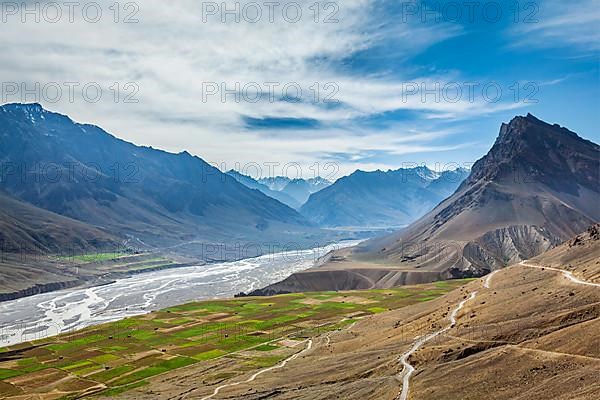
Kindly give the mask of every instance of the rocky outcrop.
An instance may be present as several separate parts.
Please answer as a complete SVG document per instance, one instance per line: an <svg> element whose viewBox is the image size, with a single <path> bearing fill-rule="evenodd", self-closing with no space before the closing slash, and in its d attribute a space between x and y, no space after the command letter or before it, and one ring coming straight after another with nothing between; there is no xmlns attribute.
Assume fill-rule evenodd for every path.
<svg viewBox="0 0 600 400"><path fill-rule="evenodd" d="M544 252L561 243L561 239L547 230L536 226L518 225L493 230L470 242L464 247L463 256L471 265L470 270L477 275L487 274L490 270L495 270L528 259Z"/></svg>
<svg viewBox="0 0 600 400"><path fill-rule="evenodd" d="M71 280L73 281L57 282L50 283L44 284L37 284L25 289L13 292L8 292L0 293L0 302L15 300L21 298L54 291L68 289L84 284L84 281L78 280Z"/></svg>

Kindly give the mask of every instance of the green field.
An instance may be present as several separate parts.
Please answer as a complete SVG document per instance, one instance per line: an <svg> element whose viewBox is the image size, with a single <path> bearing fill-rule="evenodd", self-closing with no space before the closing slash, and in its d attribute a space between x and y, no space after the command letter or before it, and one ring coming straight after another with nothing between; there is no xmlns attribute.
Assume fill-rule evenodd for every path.
<svg viewBox="0 0 600 400"><path fill-rule="evenodd" d="M293 294L264 298L253 297L228 300L191 303L112 323L97 326L32 343L27 343L0 350L0 398L41 393L56 390L75 396L89 390L111 396L146 384L148 379L166 372L198 363L208 363L243 352L251 354L243 360L246 368L254 369L276 365L283 357L281 340L315 336L327 331L342 329L362 317L436 298L465 284L466 279L447 282L385 290Z"/></svg>
<svg viewBox="0 0 600 400"><path fill-rule="evenodd" d="M106 273L121 273L125 274L136 273L176 266L184 266L183 264L179 264L157 253L134 253L124 250L121 252L112 252L83 254L57 257L57 261L77 266L81 272L86 272L92 275L96 275Z"/></svg>
<svg viewBox="0 0 600 400"><path fill-rule="evenodd" d="M110 261L115 260L121 257L128 256L129 254L125 252L110 252L106 253L94 253L78 255L74 255L61 257L61 259L67 260L75 262L88 263L97 262Z"/></svg>

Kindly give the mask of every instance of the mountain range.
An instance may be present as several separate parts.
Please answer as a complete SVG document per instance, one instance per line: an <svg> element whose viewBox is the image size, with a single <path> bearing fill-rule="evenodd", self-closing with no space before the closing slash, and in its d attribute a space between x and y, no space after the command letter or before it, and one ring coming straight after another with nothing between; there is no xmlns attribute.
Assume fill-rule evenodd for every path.
<svg viewBox="0 0 600 400"><path fill-rule="evenodd" d="M328 255L314 268L294 275L279 283L260 290L255 294L268 294L286 292L378 288L454 278L480 276L540 254L579 233L600 220L600 146L559 125L551 125L529 114L514 118L509 124L502 124L498 138L488 153L474 165L469 176L452 195L410 226L396 233L369 240L353 248L337 251Z"/></svg>
<svg viewBox="0 0 600 400"><path fill-rule="evenodd" d="M474 164L470 175L454 194L421 219L402 232L368 242L353 251L356 259L400 265L404 267L448 273L452 276L478 276L537 255L576 235L600 219L600 146L582 138L568 129L541 121L530 114L502 125L499 136L488 154Z"/></svg>
<svg viewBox="0 0 600 400"><path fill-rule="evenodd" d="M396 170L368 172L360 171L339 179L333 183L321 177L305 180L282 177L262 178L257 180L234 170L226 172L248 188L257 190L297 210L309 220L319 226L329 228L355 228L374 229L404 226L418 219L454 192L470 172L463 168L441 172L436 172L424 166L413 168L405 168Z"/></svg>
<svg viewBox="0 0 600 400"><path fill-rule="evenodd" d="M386 227L407 225L425 214L447 197L452 194L469 174L468 170L462 168L437 173L426 167L418 167L393 170L368 172L358 171L349 176L340 179L326 189L312 195L299 211L312 221L322 226L333 227Z"/></svg>
<svg viewBox="0 0 600 400"><path fill-rule="evenodd" d="M48 111L38 104L8 104L0 107L0 164L2 168L0 187L5 202L15 208L28 209L29 215L41 216L21 219L18 226L10 214L2 214L4 242L23 249L56 250L68 234L88 242L80 248L98 247L110 242L121 243L141 249L166 249L176 246L178 251L202 258L207 258L207 247L227 244L232 247L222 256L226 259L257 255L254 249L251 254L241 254L235 249L246 244L256 244L257 238L268 242L291 241L300 244L322 238L322 233L296 211L264 194L246 187L201 159L186 152L174 154L148 147L142 147L120 140L96 126L76 123L66 116ZM25 232L39 231L41 222L48 228L50 221L70 228L66 233L51 229L57 244L50 244L47 236L43 240Z"/></svg>
<svg viewBox="0 0 600 400"><path fill-rule="evenodd" d="M320 191L333 184L324 178L318 177L305 180L301 178L293 179L285 177L274 177L255 179L249 176L234 170L231 170L226 173L235 178L239 182L252 189L259 190L264 194L277 200L297 210L308 200L311 195Z"/></svg>
<svg viewBox="0 0 600 400"><path fill-rule="evenodd" d="M305 180L278 177L256 180L233 171L226 174L187 152L176 154L128 143L113 136L96 126L76 123L68 117L45 110L38 104L10 104L0 107L0 226L0 244L4 252L56 253L67 247L69 252L129 247L139 250L172 251L206 260L242 258L260 255L260 242L308 244L340 238L316 227L403 225L423 214L419 220L397 233L367 241L357 247L332 254L315 270L336 272L310 289L316 291L334 281L334 287L379 285L381 278L387 285L480 275L544 252L600 220L600 147L557 125L550 125L528 114L501 126L500 134L491 150L468 171L461 169L437 173L424 167L383 172L357 172L332 184L321 178ZM299 212L284 203L309 199ZM369 270L348 278L348 270ZM215 253L213 247L229 248ZM291 286L303 286L300 280Z"/></svg>

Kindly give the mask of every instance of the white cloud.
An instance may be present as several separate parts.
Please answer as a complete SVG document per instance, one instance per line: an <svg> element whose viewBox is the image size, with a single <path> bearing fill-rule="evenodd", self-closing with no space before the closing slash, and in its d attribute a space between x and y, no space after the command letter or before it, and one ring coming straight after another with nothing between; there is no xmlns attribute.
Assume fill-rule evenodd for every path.
<svg viewBox="0 0 600 400"><path fill-rule="evenodd" d="M567 2L560 0L546 0L537 4L538 6L529 23L521 23L511 30L511 34L516 40L515 44L519 46L533 46L543 48L554 48L563 47L571 50L580 55L591 55L597 57L600 50L600 0L582 0L575 2Z"/></svg>
<svg viewBox="0 0 600 400"><path fill-rule="evenodd" d="M223 161L230 165L255 161L293 161L308 165L316 161L316 154L328 149L349 153L385 149L394 154L447 150L456 146L439 147L426 142L433 139L411 133L399 140L396 134L401 127L384 131L370 130L359 132L350 125L353 119L398 110L419 111L437 118L455 118L520 105L508 104L490 105L478 96L472 102L465 98L455 102L423 100L419 94L408 95L405 80L432 87L438 82L442 86L459 78L455 76L402 77L402 64L391 74L359 75L344 67L349 56L392 41L396 57L408 59L417 52L459 33L456 28L445 24L417 25L395 21L377 1L343 0L334 16L338 23L315 23L311 8L314 0L301 0L303 16L297 24L286 21L277 9L273 24L264 15L260 23L234 22L231 16L222 24L215 15L203 23L202 2L191 0L170 1L147 0L139 4L138 24L114 23L109 1L102 1L103 17L99 23L87 23L81 19L81 9L75 12L75 23L69 23L65 14L59 23L21 23L18 16L8 16L2 34L3 62L0 68L4 82L27 82L30 88L36 82L45 85L56 81L63 89L63 98L54 104L45 96L12 97L5 100L41 101L49 109L67 113L77 120L98 124L124 139L173 151L188 150L208 160ZM324 84L333 82L340 88L335 97L341 104L336 107L310 103L233 101L230 95L224 103L215 95L204 103L202 93L207 82L222 83L230 89L256 82L263 88L267 82L297 83L302 87L305 100L312 99L311 87L318 82L324 95ZM318 120L323 124L319 137L307 137L306 132L286 130L272 133L271 138L246 128L243 117L306 118ZM84 101L79 88L72 103L68 98L64 82L99 83L103 89L103 99L94 104ZM137 104L122 103L123 96L133 92L122 86L133 81L139 89L135 96ZM120 102L114 103L111 89L117 81L120 85ZM133 9L119 11L121 20ZM333 10L321 10L321 20Z"/></svg>

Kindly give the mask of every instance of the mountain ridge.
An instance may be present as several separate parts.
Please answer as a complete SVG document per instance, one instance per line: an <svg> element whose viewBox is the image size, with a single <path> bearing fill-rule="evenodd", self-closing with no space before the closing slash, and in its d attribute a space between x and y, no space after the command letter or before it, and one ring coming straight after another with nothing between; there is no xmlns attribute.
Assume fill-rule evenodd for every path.
<svg viewBox="0 0 600 400"><path fill-rule="evenodd" d="M258 190L264 194L294 209L298 209L301 205L297 200L287 194L283 190L279 191L271 189L266 185L259 182L251 177L234 170L231 170L226 173L235 178L239 182L249 188Z"/></svg>
<svg viewBox="0 0 600 400"><path fill-rule="evenodd" d="M600 211L596 205L600 197L598 174L600 170L599 146L560 126L548 124L530 115L523 117L516 117L508 124L503 124L498 138L488 153L473 166L471 174L452 196L402 233L371 241L356 252L361 259L369 258L389 262L407 262L412 257L423 259L433 250L424 244L419 251L407 250L416 243L437 243L440 247L436 251L448 251L454 255L455 266L463 272L470 269L475 274L499 268L502 264L521 261L526 254L509 254L510 247L529 246L530 255L544 251L583 230L600 219ZM542 237L547 241L547 246L532 248ZM447 248L451 244L457 245L455 250ZM462 243L466 243L466 248L461 249ZM451 260L446 260L446 268Z"/></svg>
<svg viewBox="0 0 600 400"><path fill-rule="evenodd" d="M325 178L317 177L308 179L298 178L293 179L281 176L275 177L255 179L236 170L231 170L226 173L234 177L239 182L250 188L259 190L266 195L273 198L298 211L311 195L330 186L332 183Z"/></svg>
<svg viewBox="0 0 600 400"><path fill-rule="evenodd" d="M48 111L38 104L22 104L15 103L0 106L0 162L4 166L0 188L12 197L49 211L101 228L142 248L162 248L189 242L190 245L177 248L194 256L202 257L208 245L255 243L258 237L269 243L275 239L293 241L298 243L323 237L322 233L295 210L261 193L248 188L211 166L199 157L183 152L176 154L148 147L137 146L118 138L94 125L77 123L65 115Z"/></svg>
<svg viewBox="0 0 600 400"><path fill-rule="evenodd" d="M471 174L453 195L443 201L431 211L401 231L366 241L352 248L335 251L325 257L312 269L292 275L283 281L251 293L255 295L324 290L343 290L384 288L456 278L477 277L543 253L585 230L600 219L600 146L556 125L542 123L532 116L515 118L508 124L503 124L499 138L486 155L474 165ZM528 136L525 143L511 140L524 135ZM533 152L532 157L522 157L522 151ZM560 190L563 181L566 189Z"/></svg>
<svg viewBox="0 0 600 400"><path fill-rule="evenodd" d="M452 194L467 175L467 169L459 169L440 172L439 173L423 166L412 168L403 168L395 170L366 172L359 170L348 176L341 178L329 187L311 196L309 200L299 211L304 215L319 225L331 227L354 226L400 226L409 224L430 210L442 200Z"/></svg>

